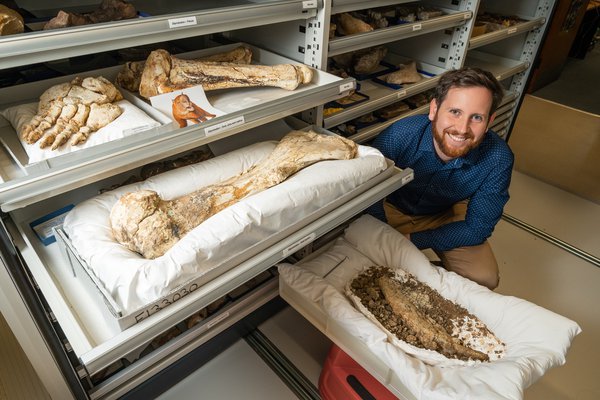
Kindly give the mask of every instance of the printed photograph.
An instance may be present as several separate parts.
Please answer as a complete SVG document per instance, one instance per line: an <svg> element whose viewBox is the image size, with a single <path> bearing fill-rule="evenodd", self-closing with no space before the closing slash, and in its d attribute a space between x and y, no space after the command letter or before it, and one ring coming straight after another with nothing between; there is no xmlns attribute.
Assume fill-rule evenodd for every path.
<svg viewBox="0 0 600 400"><path fill-rule="evenodd" d="M213 107L208 100L201 85L180 90L151 97L150 99L152 106L156 108L168 116L173 119L175 125L181 128L191 125L205 122L211 119L225 114L225 113Z"/></svg>

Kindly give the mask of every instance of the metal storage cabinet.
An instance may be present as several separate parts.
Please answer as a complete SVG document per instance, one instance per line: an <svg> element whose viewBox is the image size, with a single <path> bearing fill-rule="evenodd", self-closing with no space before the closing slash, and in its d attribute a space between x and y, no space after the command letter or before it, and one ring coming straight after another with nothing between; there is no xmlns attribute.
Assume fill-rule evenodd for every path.
<svg viewBox="0 0 600 400"><path fill-rule="evenodd" d="M213 39L223 38L253 44L267 61L301 62L319 69L314 84L299 93L238 110L204 124L176 130L163 126L150 130L143 139L133 136L116 143L108 143L75 156L69 155L25 169L3 147L0 153L0 206L2 210L0 287L0 308L52 398L116 398L125 394L201 346L279 294L275 276L229 305L226 311L149 353L143 353L150 341L264 271L296 249L316 239L410 180L410 171L394 171L334 210L282 237L279 242L257 254L248 255L240 265L158 313L102 342L92 341L94 327L84 325L57 282L54 251L40 250L22 228L33 218L94 195L98 189L123 180L129 172L149 163L213 143L246 143L251 140L240 135L297 114L305 121L292 120L291 124L327 129L435 86L435 74L464 65L480 65L494 71L508 91L493 127L507 137L522 98L522 92L553 7L553 1L485 1L435 0L426 3L448 10L445 16L430 21L396 26L387 30L328 40L329 25L332 14L403 3L402 1L302 0L154 1L131 1L151 17L71 28L63 31L32 32L0 38L0 70L5 71L36 63L169 40L193 38L202 49L213 46ZM398 90L365 85L371 100L324 119L323 104L348 94L356 85L354 78L341 79L325 72L329 56L382 44L401 58L415 58L432 71L433 77L420 84ZM470 37L479 10L522 16L527 22L475 38ZM63 78L2 89L2 104L24 101ZM359 132L352 139L361 142L370 140L391 123L392 119ZM45 2L31 0L18 2L21 7L52 15ZM92 8L98 1L72 1L59 2L63 6L79 10ZM233 120L240 121L230 129L218 129L211 135L208 130ZM114 78L114 68L102 72ZM102 377L105 368L117 370ZM428 112L426 106L410 112Z"/></svg>

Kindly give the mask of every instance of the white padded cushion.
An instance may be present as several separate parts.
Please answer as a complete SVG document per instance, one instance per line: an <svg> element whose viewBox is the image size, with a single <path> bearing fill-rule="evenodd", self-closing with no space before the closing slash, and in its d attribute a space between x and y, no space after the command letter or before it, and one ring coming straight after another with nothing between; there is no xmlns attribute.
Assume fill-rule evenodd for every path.
<svg viewBox="0 0 600 400"><path fill-rule="evenodd" d="M149 116L143 111L127 100L123 99L115 103L121 107L123 111L119 117L106 126L91 134L86 142L72 147L69 141L54 151L49 147L41 149L38 142L30 144L21 139L21 132L24 125L30 122L31 118L36 115L38 103L37 102L18 105L10 107L2 111L2 115L8 120L15 130L18 137L29 158L29 164L100 144L125 137L143 130L145 130L162 125L159 122Z"/></svg>
<svg viewBox="0 0 600 400"><path fill-rule="evenodd" d="M300 171L282 183L264 191L244 199L209 218L185 236L164 255L153 260L148 260L117 243L113 238L109 223L109 214L112 207L124 193L142 189L156 190L163 199L173 199L210 184L221 181L240 173L267 156L276 147L276 142L261 142L203 162L163 173L140 183L131 184L102 194L77 205L65 218L64 229L80 255L127 314L162 297L189 280L218 270L221 263L309 215L380 173L387 167L385 159L377 149L359 145L359 156L351 160L322 161Z"/></svg>
<svg viewBox="0 0 600 400"><path fill-rule="evenodd" d="M316 305L347 332L357 338L396 375L398 380L418 399L522 399L524 389L541 377L548 369L564 364L566 353L573 339L581 330L575 322L525 300L496 293L456 274L431 265L425 255L400 233L371 216L365 215L350 225L344 236L322 255L297 265L279 264L280 278L306 299ZM343 287L357 272L372 265L383 265L393 268L402 268L438 291L445 297L463 306L483 321L507 346L503 359L488 363L475 363L469 366L432 366L415 357L409 355L397 346L393 345L383 331L353 307L343 292ZM346 256L350 257L324 279L321 277Z"/></svg>

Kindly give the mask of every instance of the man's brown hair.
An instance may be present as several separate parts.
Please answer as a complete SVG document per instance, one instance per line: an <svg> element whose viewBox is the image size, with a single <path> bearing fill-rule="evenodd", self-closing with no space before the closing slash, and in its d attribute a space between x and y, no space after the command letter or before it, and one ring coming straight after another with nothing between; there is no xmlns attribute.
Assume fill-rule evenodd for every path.
<svg viewBox="0 0 600 400"><path fill-rule="evenodd" d="M504 95L504 90L502 86L494 76L489 72L476 67L465 67L460 69L448 71L441 75L436 88L434 97L438 106L443 102L446 97L449 90L453 88L480 87L488 88L492 95L492 102L489 114L491 116L497 109Z"/></svg>

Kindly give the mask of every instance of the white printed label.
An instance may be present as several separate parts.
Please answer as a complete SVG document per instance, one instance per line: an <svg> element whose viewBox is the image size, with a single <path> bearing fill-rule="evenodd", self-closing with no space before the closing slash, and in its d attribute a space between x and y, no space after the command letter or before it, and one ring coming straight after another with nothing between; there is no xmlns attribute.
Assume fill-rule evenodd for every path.
<svg viewBox="0 0 600 400"><path fill-rule="evenodd" d="M422 29L422 24L416 24L414 25L413 25L412 29L413 31L417 31Z"/></svg>
<svg viewBox="0 0 600 400"><path fill-rule="evenodd" d="M401 98L405 96L406 96L407 93L406 90L402 90L397 92L397 98Z"/></svg>
<svg viewBox="0 0 600 400"><path fill-rule="evenodd" d="M511 28L509 28L508 31L508 35L513 34L516 32L517 32L517 28L515 27Z"/></svg>
<svg viewBox="0 0 600 400"><path fill-rule="evenodd" d="M308 9L317 8L317 2L314 0L309 0L307 1L303 1L302 6L303 4L303 9Z"/></svg>
<svg viewBox="0 0 600 400"><path fill-rule="evenodd" d="M53 228L62 226L65 216L66 218L66 213L57 216L44 222L37 225L33 228L38 235L40 237L44 239L48 238L54 235Z"/></svg>
<svg viewBox="0 0 600 400"><path fill-rule="evenodd" d="M205 128L205 132L206 136L210 136L223 131L226 131L234 127L244 124L245 120L244 116L239 116L239 117L225 121L221 123Z"/></svg>
<svg viewBox="0 0 600 400"><path fill-rule="evenodd" d="M355 82L353 81L342 84L342 85L339 86L339 93L354 89L355 86Z"/></svg>
<svg viewBox="0 0 600 400"><path fill-rule="evenodd" d="M300 249L306 245L310 243L315 239L316 235L315 233L311 233L297 242L287 247L283 252L283 258L287 257Z"/></svg>
<svg viewBox="0 0 600 400"><path fill-rule="evenodd" d="M135 127L123 130L123 134L127 135L136 133L148 130L152 128L156 127L156 125L144 125L136 127Z"/></svg>
<svg viewBox="0 0 600 400"><path fill-rule="evenodd" d="M197 25L197 21L196 16L187 16L189 17L185 17L170 19L168 20L169 26L170 29L188 26Z"/></svg>

